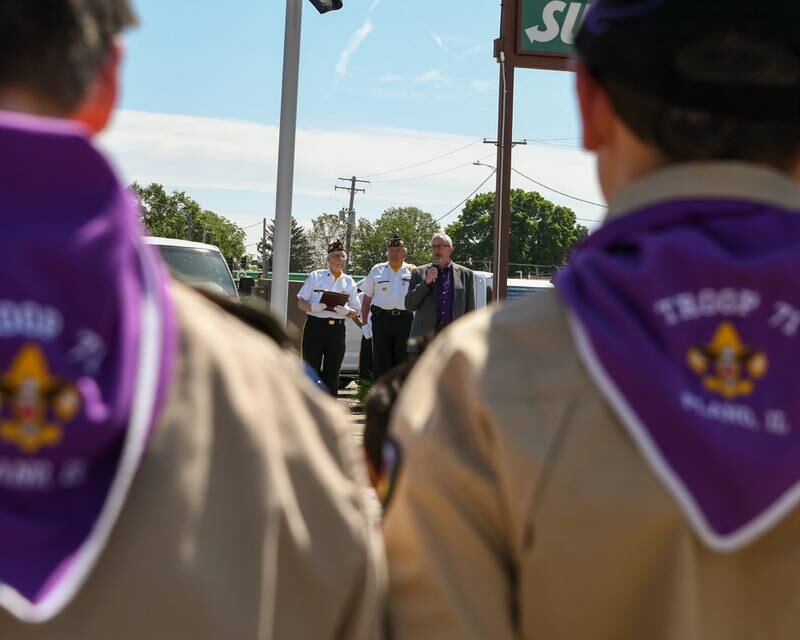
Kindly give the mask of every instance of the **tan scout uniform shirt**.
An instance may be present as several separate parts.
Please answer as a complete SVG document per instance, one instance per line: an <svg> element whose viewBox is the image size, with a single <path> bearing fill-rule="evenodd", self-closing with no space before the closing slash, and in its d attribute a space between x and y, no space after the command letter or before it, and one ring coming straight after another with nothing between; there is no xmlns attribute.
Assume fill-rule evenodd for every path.
<svg viewBox="0 0 800 640"><path fill-rule="evenodd" d="M298 359L191 292L176 285L174 294L182 336L167 402L107 547L75 600L50 622L38 625L21 624L4 611L0 612L0 637L4 640L133 640L380 639L385 568L379 533L366 515L361 461L335 404L300 376Z"/></svg>
<svg viewBox="0 0 800 640"><path fill-rule="evenodd" d="M401 443L404 462L384 526L390 569L390 627L393 640L419 639L432 640L620 640L796 640L800 635L800 514L796 511L775 528L739 552L728 554L713 553L698 540L673 499L668 495L589 378L577 354L558 293L552 289L525 301L481 311L454 325L426 353L402 395L391 429ZM750 188L764 193L765 184L665 183L624 194L625 208L694 188L697 195L723 189L735 196Z"/></svg>

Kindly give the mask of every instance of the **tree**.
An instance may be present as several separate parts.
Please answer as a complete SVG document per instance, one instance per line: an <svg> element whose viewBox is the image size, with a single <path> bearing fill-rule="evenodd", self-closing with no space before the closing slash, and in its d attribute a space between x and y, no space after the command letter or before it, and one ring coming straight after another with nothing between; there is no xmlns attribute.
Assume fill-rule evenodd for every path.
<svg viewBox="0 0 800 640"><path fill-rule="evenodd" d="M319 216L311 220L311 227L307 234L310 246L312 263L315 268L321 268L326 264L327 250L328 246L336 239L340 239L344 241L346 234L346 223L340 219L338 215L324 213Z"/></svg>
<svg viewBox="0 0 800 640"><path fill-rule="evenodd" d="M299 273L305 273L313 269L313 262L309 240L305 231L293 216L291 222L290 261L289 268L290 272ZM265 255L270 265L272 260L274 237L274 219L268 224L266 243L260 241L257 248L259 260L263 260Z"/></svg>
<svg viewBox="0 0 800 640"><path fill-rule="evenodd" d="M521 265L543 265L550 268L563 265L574 245L588 234L588 229L578 223L573 211L566 207L556 205L542 197L539 193L516 189L511 191L511 210L509 256L509 263ZM447 232L453 239L460 261L475 268L490 269L493 255L493 231L495 207L495 194L491 192L478 195L467 202L457 221L447 227Z"/></svg>
<svg viewBox="0 0 800 640"><path fill-rule="evenodd" d="M377 263L386 261L387 248L392 237L397 233L404 239L408 252L408 262L416 264L428 262L431 256L430 243L432 236L440 231L440 227L431 214L414 207L398 207L386 209L374 223L360 218L353 232L351 270L354 274L365 275Z"/></svg>
<svg viewBox="0 0 800 640"><path fill-rule="evenodd" d="M207 242L216 245L226 257L237 259L245 253L245 231L233 222L209 210L203 209L200 204L185 193L177 191L167 194L164 186L155 182L144 188L135 182L129 187L139 202L141 224L154 236Z"/></svg>

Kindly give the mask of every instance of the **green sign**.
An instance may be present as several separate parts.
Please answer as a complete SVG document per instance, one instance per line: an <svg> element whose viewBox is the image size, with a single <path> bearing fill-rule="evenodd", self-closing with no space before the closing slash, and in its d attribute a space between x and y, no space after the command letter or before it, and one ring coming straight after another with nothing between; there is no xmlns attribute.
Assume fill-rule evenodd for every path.
<svg viewBox="0 0 800 640"><path fill-rule="evenodd" d="M560 57L567 57L573 54L574 38L590 5L590 1L540 0L521 0L520 5L521 9L518 18L519 29L518 54L550 55Z"/></svg>

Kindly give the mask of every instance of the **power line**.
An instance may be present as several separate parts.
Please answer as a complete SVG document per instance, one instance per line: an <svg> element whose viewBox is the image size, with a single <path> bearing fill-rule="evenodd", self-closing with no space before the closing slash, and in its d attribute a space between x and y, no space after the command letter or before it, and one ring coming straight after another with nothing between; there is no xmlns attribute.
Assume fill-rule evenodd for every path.
<svg viewBox="0 0 800 640"><path fill-rule="evenodd" d="M365 176L366 179L390 174L418 167L452 155L483 141L481 140L476 140L454 150L427 160L417 163L399 168Z"/></svg>
<svg viewBox="0 0 800 640"><path fill-rule="evenodd" d="M582 138L580 137L564 137L560 138L522 138L527 143L534 144L539 146L543 146L557 148L583 149Z"/></svg>
<svg viewBox="0 0 800 640"><path fill-rule="evenodd" d="M450 215L462 205L466 202L476 193L493 177L497 170L493 170L485 180L473 191L465 198L445 214L436 219L436 222L438 222Z"/></svg>
<svg viewBox="0 0 800 640"><path fill-rule="evenodd" d="M534 145L550 148L560 148L581 150L584 148L582 144L553 143L549 142L533 142Z"/></svg>
<svg viewBox="0 0 800 640"><path fill-rule="evenodd" d="M536 143L553 142L578 141L582 139L579 137L564 137L560 138L522 138L528 142L538 142Z"/></svg>
<svg viewBox="0 0 800 640"><path fill-rule="evenodd" d="M409 178L393 180L373 181L376 184L384 184L399 183L419 180L437 176L452 172L458 169L473 165L472 161L467 163L461 164L444 170L423 175ZM479 159L483 160L497 155L493 152Z"/></svg>
<svg viewBox="0 0 800 640"><path fill-rule="evenodd" d="M262 221L259 221L255 223L244 227L241 227L242 230L246 230L257 226L261 226L262 225Z"/></svg>
<svg viewBox="0 0 800 640"><path fill-rule="evenodd" d="M512 167L512 171L525 178L535 184L543 188L563 196L567 198L602 208L607 209L607 206L602 204L571 195L551 187L540 182ZM591 220L594 222L600 222L597 220Z"/></svg>

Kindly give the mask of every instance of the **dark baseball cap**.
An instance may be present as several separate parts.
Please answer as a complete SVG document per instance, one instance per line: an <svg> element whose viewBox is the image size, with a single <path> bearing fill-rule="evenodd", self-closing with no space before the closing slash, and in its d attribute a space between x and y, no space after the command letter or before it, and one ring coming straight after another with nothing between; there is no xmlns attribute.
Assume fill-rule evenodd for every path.
<svg viewBox="0 0 800 640"><path fill-rule="evenodd" d="M673 106L753 119L800 122L800 0L772 0L761 2L754 0L596 0L591 6L576 39L576 48L580 57L600 82L606 79L651 96Z"/></svg>

